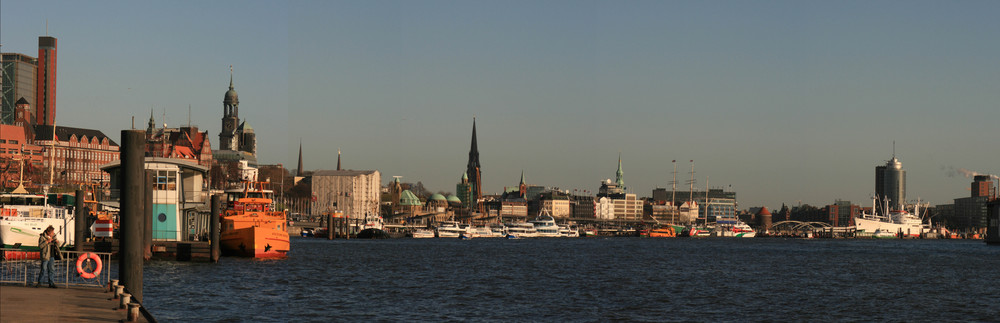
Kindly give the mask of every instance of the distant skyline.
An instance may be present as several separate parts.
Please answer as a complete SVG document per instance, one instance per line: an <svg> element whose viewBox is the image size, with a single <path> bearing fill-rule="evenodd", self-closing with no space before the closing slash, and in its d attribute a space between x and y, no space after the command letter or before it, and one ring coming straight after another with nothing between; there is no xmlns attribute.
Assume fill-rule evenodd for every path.
<svg viewBox="0 0 1000 323"><path fill-rule="evenodd" d="M892 157L892 145L907 174L907 197L941 205L969 195L970 182L959 170L1000 175L1000 42L1000 1L849 1L827 2L775 1L212 1L208 2L26 1L0 1L0 51L37 56L37 36L58 37L57 125L98 129L115 138L135 120L135 127L144 129L152 108L157 123L175 127L187 123L190 104L192 123L209 132L213 148L218 148L223 95L229 86L229 65L234 67L234 86L240 97L240 116L256 129L259 162L295 168L301 138L305 170L335 169L340 148L345 169L378 169L387 182L397 175L405 182L423 182L429 190L453 192L467 161L473 120L476 116L484 193L500 193L504 186L517 186L522 169L527 183L596 192L601 181L614 177L620 152L628 191L647 197L656 187L670 188L671 160L677 160L678 188L686 191L690 159L695 161L697 188L735 189L741 208L803 204L826 205L839 198L868 206L874 187L874 168Z"/></svg>

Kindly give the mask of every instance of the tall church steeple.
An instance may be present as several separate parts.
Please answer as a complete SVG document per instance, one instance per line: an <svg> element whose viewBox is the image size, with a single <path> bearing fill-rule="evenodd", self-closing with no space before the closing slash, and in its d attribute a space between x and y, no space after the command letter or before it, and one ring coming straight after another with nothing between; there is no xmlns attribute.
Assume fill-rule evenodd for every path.
<svg viewBox="0 0 1000 323"><path fill-rule="evenodd" d="M338 151L337 168L337 170L342 170L341 165L341 152L339 148Z"/></svg>
<svg viewBox="0 0 1000 323"><path fill-rule="evenodd" d="M239 125L238 108L239 102L237 93L234 89L233 82L233 73L232 66L230 66L231 73L229 90L225 92L223 103L224 105L224 111L222 119L222 129L219 135L220 141L219 150L236 150L240 148L240 139L237 133L237 128Z"/></svg>
<svg viewBox="0 0 1000 323"><path fill-rule="evenodd" d="M469 178L469 183L471 187L471 198L477 202L473 204L475 209L479 209L478 201L482 198L481 185L481 166L480 162L477 142L476 121L474 116L473 124L471 145L469 154L469 158L467 166L467 174Z"/></svg>
<svg viewBox="0 0 1000 323"><path fill-rule="evenodd" d="M616 173L616 183L618 187L624 189L623 173L621 160L621 156L619 153L618 166Z"/></svg>
<svg viewBox="0 0 1000 323"><path fill-rule="evenodd" d="M298 161L296 173L296 176L300 177L303 176L303 168L302 151L302 147L301 138L300 140L300 144L298 156Z"/></svg>

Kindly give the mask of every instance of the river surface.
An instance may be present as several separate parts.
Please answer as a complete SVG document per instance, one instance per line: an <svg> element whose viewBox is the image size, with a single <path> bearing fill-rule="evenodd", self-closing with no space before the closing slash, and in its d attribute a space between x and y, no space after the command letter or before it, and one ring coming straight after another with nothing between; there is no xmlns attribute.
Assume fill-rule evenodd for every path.
<svg viewBox="0 0 1000 323"><path fill-rule="evenodd" d="M791 321L1000 321L1000 247L969 240L882 240L685 238L667 239L632 238L472 239L329 240L293 237L290 257L279 260L223 258L217 264L162 261L148 262L144 270L144 304L160 322L441 321Z"/></svg>

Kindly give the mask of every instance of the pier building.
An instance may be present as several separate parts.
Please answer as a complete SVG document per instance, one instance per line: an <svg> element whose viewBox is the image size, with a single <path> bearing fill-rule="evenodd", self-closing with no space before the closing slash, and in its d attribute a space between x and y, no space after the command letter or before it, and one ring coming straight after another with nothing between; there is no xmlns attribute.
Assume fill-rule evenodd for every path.
<svg viewBox="0 0 1000 323"><path fill-rule="evenodd" d="M210 223L209 201L207 179L209 168L187 159L176 158L146 157L144 168L153 175L153 207L146 216L146 221L152 222L152 241L186 241L200 239L208 230ZM115 161L100 168L109 174L111 179L111 201L118 201L121 197L120 185L121 161Z"/></svg>

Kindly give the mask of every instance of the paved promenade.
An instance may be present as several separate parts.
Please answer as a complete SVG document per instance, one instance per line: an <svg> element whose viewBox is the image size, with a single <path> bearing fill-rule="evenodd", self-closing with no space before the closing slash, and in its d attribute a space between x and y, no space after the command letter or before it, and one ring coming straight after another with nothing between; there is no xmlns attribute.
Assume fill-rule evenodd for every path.
<svg viewBox="0 0 1000 323"><path fill-rule="evenodd" d="M6 285L0 285L0 322L117 322L127 320L127 310L118 310L119 300L112 299L113 294L99 288L92 287L48 288L44 287L40 288ZM146 322L140 315L139 322Z"/></svg>

